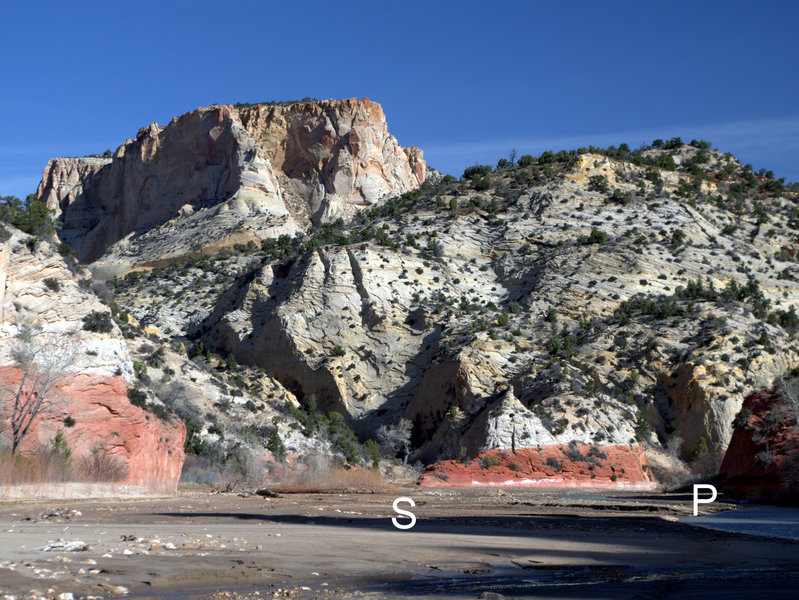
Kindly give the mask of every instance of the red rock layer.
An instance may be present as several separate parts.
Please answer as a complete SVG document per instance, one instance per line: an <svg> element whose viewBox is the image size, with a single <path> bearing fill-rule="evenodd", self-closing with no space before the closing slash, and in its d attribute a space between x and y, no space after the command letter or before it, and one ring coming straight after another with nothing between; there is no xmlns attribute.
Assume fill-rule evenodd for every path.
<svg viewBox="0 0 799 600"><path fill-rule="evenodd" d="M745 422L736 426L719 471L721 476L725 493L754 500L767 501L786 499L799 500L799 430L793 405L787 398L772 390L751 393L744 401L742 410L748 417Z"/></svg>
<svg viewBox="0 0 799 600"><path fill-rule="evenodd" d="M541 487L577 487L651 489L655 486L645 453L639 445L600 445L579 444L565 445L554 444L531 448L511 450L491 450L481 453L477 458L466 463L450 460L428 466L419 479L419 484L425 487L477 487L481 486L502 487L518 486Z"/></svg>
<svg viewBox="0 0 799 600"><path fill-rule="evenodd" d="M21 444L20 452L31 453L48 447L59 428L63 430L72 453L73 464L92 455L93 449L102 448L104 456L111 457L128 472L122 482L147 487L154 491L175 493L184 460L185 425L179 420L163 421L151 413L131 404L126 391L129 385L122 377L109 377L75 374L65 379L53 392L53 405L39 415ZM21 374L18 369L4 367L0 369L0 382L6 390L15 389ZM63 420L69 416L76 422L72 427L67 427ZM4 412L2 429L7 430L8 414ZM11 409L7 402L3 409Z"/></svg>

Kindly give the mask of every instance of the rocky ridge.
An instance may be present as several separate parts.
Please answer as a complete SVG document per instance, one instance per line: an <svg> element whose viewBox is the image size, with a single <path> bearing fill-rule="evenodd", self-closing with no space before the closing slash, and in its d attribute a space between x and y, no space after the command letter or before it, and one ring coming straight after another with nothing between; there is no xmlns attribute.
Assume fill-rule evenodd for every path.
<svg viewBox="0 0 799 600"><path fill-rule="evenodd" d="M244 126L268 154L271 162L282 176L283 188L305 201L311 219L317 224L353 215L355 207L371 206L386 197L414 190L425 180L426 167L421 150L416 147L402 148L388 132L385 116L380 105L367 99L354 99L301 102L290 104L257 104L238 108Z"/></svg>
<svg viewBox="0 0 799 600"><path fill-rule="evenodd" d="M583 149L468 169L461 179L436 177L422 181L419 159L407 160L413 181L370 104L348 101L351 113L322 103L237 108L242 124L274 166L287 211L297 220L303 201L316 227L306 232L255 238L187 260L154 252L141 271L109 282L119 306L146 327L185 345L196 367L205 361L219 372L231 358L265 380L284 405L266 403L278 419L295 417L298 407L341 413L363 441L408 419L412 424L412 461L474 458L487 452L547 448L559 453L574 444L612 451L620 462L634 460L642 443L648 453L690 462L705 454L718 464L732 434L732 421L749 389L767 386L797 364L797 228L796 192L705 145L674 141L642 151ZM362 147L374 154L384 145L383 166L396 162L409 191L389 199L373 179L380 169L362 158ZM226 432L206 427L203 436L235 437L235 421ZM244 395L257 406L260 387L250 385ZM118 260L112 249L99 262ZM374 135L369 142L358 126Z"/></svg>
<svg viewBox="0 0 799 600"><path fill-rule="evenodd" d="M679 454L688 460L703 442L720 458L730 438L745 387L772 380L797 360L793 333L775 322L798 298L789 256L769 251L791 243L792 203L775 199L770 206L770 234L711 198L722 192L717 183L706 179L690 199L676 195L683 183L675 172L660 171L657 185L644 178L646 169L598 155L582 155L568 168L537 186L511 188L500 172L490 193L469 192L469 180L430 192L431 205L406 197L403 210L383 206L385 216L365 213L348 232L350 244L321 246L277 264L268 258L224 295L208 321L207 343L266 369L301 398L314 395L326 409L345 411L363 434L403 416L414 421L419 459L456 455L462 445L471 453L494 447L509 448L508 436L489 432L487 415L508 402L520 404L502 412L516 414L542 443L631 443L651 424L662 441L680 438ZM602 176L623 200L609 201L611 190L592 190L587 183ZM357 242L365 228L379 233L378 241ZM766 319L762 303L781 311ZM513 401L500 387L511 386Z"/></svg>

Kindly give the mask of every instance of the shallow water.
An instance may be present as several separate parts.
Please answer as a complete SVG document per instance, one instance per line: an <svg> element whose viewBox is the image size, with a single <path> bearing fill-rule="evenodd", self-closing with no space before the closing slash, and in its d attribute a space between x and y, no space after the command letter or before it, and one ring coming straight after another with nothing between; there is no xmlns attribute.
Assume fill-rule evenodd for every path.
<svg viewBox="0 0 799 600"><path fill-rule="evenodd" d="M689 524L717 530L763 536L799 540L799 508L779 507L754 507L716 513L712 515L682 518L682 522Z"/></svg>

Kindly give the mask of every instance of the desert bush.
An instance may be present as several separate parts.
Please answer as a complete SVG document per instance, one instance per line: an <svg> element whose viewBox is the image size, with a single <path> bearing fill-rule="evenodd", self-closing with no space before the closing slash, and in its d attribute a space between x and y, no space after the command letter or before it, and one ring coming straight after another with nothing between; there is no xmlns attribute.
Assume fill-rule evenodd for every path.
<svg viewBox="0 0 799 600"><path fill-rule="evenodd" d="M284 462L286 458L287 450L281 438L277 427L271 428L271 430L267 439L266 446L267 450L272 453L275 458L278 462Z"/></svg>
<svg viewBox="0 0 799 600"><path fill-rule="evenodd" d="M590 244L597 244L604 243L607 239L607 233L601 230L594 229L588 236L582 235L578 237L578 243L585 245Z"/></svg>
<svg viewBox="0 0 799 600"><path fill-rule="evenodd" d="M44 285L50 290L54 292L58 292L61 288L61 283L57 279L49 277L43 280Z"/></svg>
<svg viewBox="0 0 799 600"><path fill-rule="evenodd" d="M545 462L546 465L552 468L557 472L560 472L562 469L562 463L564 462L553 457L549 457Z"/></svg>
<svg viewBox="0 0 799 600"><path fill-rule="evenodd" d="M120 481L126 478L128 474L128 469L127 465L123 460L109 452L107 448L101 445L96 445L91 449L90 454L82 459L80 463L80 470L84 478L90 481L103 482L111 482Z"/></svg>
<svg viewBox="0 0 799 600"><path fill-rule="evenodd" d="M93 311L83 318L83 329L87 331L101 333L109 333L113 328L113 324L110 313L95 311Z"/></svg>
<svg viewBox="0 0 799 600"><path fill-rule="evenodd" d="M489 456L483 456L480 460L480 465L482 469L489 469L493 467L498 466L500 463L499 459Z"/></svg>
<svg viewBox="0 0 799 600"><path fill-rule="evenodd" d="M373 469L377 469L380 463L379 444L373 439L369 439L365 442L364 447L370 460L372 470Z"/></svg>

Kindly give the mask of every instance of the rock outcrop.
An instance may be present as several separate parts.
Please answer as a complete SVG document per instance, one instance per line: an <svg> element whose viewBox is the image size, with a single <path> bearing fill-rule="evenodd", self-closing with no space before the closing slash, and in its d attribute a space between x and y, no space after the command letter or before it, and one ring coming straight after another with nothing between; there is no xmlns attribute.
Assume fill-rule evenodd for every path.
<svg viewBox="0 0 799 600"><path fill-rule="evenodd" d="M664 443L679 437L678 456L690 460L704 445L719 463L732 433L730 422L742 403L745 388L773 380L799 360L788 313L799 297L792 261L772 250L791 238L780 199L768 200L773 233L761 240L758 226L701 192L701 210L673 195L685 187L674 172L660 172L596 155L584 155L558 175L528 187L518 185L536 170L521 168L495 173L491 191L469 188L467 182L448 184L386 204L372 221L360 217L340 228L339 243L316 243L314 249L277 261L269 256L225 293L200 331L208 346L269 371L302 402L313 394L324 409L344 412L364 437L405 417L414 424L414 458L426 462L494 449L517 447L579 443L629 445L638 439ZM607 191L595 189L596 178L607 180ZM609 200L611 184L618 200Z"/></svg>
<svg viewBox="0 0 799 600"><path fill-rule="evenodd" d="M220 371L233 357L250 368L247 382L232 370L221 384L234 386L255 427L264 432L281 408L258 399L259 388L284 401L341 413L363 440L377 437L381 427L411 430L411 461L430 462L541 448L612 448L620 465L641 446L664 454L657 467L703 455L702 465L718 465L732 434L731 422L748 390L766 387L799 362L799 346L792 340L799 329L794 192L760 178L719 152L690 147L635 153L561 153L471 170L459 181L430 174L417 150L401 148L388 133L380 107L364 99L199 109L162 128L152 126L93 174L92 183L62 199L66 236L87 244L92 236L117 238L92 268L141 270L110 281L119 304L147 329L181 344ZM131 214L129 229L115 229L116 212L94 222L80 207L108 181L131 181L148 208ZM200 404L231 409L230 394L221 388ZM83 218L91 225L82 239L66 226ZM253 225L252 206L265 206L261 225ZM185 256L230 247L216 256ZM163 173L149 183L142 173ZM187 174L187 156L198 158ZM201 132L195 144L187 132ZM528 472L540 478L539 464Z"/></svg>
<svg viewBox="0 0 799 600"><path fill-rule="evenodd" d="M111 160L82 180L79 195L76 186L61 205L62 223L61 238L72 246L80 261L91 262L99 258L114 244L132 234L133 238L105 261L110 265L125 261L126 256L133 262L149 262L208 251L221 244L248 241L295 231L295 224L283 201L279 184L267 157L241 125L235 110L227 106L215 106L189 112L162 128L156 122L140 130L135 140L130 140L118 148ZM62 184L55 174L47 172L38 194L52 204ZM135 237L149 234L150 239L140 240Z"/></svg>
<svg viewBox="0 0 799 600"><path fill-rule="evenodd" d="M775 501L799 503L799 417L796 406L785 394L772 390L751 393L745 400L741 410L736 419L734 432L720 469L725 494L741 497L751 500L771 502Z"/></svg>
<svg viewBox="0 0 799 600"><path fill-rule="evenodd" d="M90 187L92 178L107 165L111 163L111 157L76 157L72 158L54 158L50 160L44 170L42 179L37 189L37 197L51 209L56 217L60 216L64 210L83 195L84 186Z"/></svg>
<svg viewBox="0 0 799 600"><path fill-rule="evenodd" d="M46 167L37 194L63 221L60 237L72 246L81 262L97 262L92 270L104 277L121 273L137 266L154 266L176 258L211 253L237 245L305 230L311 217L316 224L352 215L357 208L374 205L382 199L417 188L426 179L426 165L419 148L402 148L389 133L380 104L353 99L276 105L255 105L247 107L215 106L193 110L160 127L156 122L140 130L136 138L120 146L111 158L53 158Z"/></svg>
<svg viewBox="0 0 799 600"><path fill-rule="evenodd" d="M37 351L35 362L39 369L50 368L55 375L45 404L20 446L22 452L35 452L48 448L58 429L62 429L72 452L72 462L95 461L97 467L105 465L106 472L97 475L163 491L175 491L183 462L186 428L179 420L161 419L130 402L127 391L134 383L133 367L125 341L112 320L108 320L107 332L89 331L84 328L84 319L91 314L108 314L108 309L87 289L88 275L72 271L49 243L36 241L17 230L7 230L12 234L0 247L0 374L4 436L10 435L8 427L14 391L18 389L23 372L19 365L19 352ZM3 446L10 445L10 439L3 439ZM25 395L30 392L30 387L23 387Z"/></svg>
<svg viewBox="0 0 799 600"><path fill-rule="evenodd" d="M415 147L404 148L389 134L382 106L369 100L352 98L345 100L310 101L290 104L260 104L239 108L241 121L269 156L272 163L282 174L285 189L305 200L312 220L317 224L352 215L356 207L369 206L390 195L396 195L416 188L425 180L426 166L421 150Z"/></svg>
<svg viewBox="0 0 799 600"><path fill-rule="evenodd" d="M476 459L463 461L451 460L429 465L419 478L419 484L424 487L523 487L562 488L589 487L593 488L646 490L655 488L656 483L651 476L645 452L640 445L595 445L574 443L570 445L548 444L512 451L493 450L480 453Z"/></svg>

